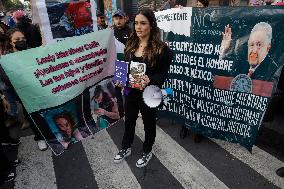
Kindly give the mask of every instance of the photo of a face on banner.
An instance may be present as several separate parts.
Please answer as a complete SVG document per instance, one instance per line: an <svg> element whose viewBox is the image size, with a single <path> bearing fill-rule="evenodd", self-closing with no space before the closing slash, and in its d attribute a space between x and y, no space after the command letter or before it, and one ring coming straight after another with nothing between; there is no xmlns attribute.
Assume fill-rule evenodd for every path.
<svg viewBox="0 0 284 189"><path fill-rule="evenodd" d="M57 0L57 3L53 0L45 0L51 29L52 33L54 39L59 38L63 38L68 37L77 36L89 33L93 31L93 24L90 0L76 0L78 1L70 0Z"/></svg>
<svg viewBox="0 0 284 189"><path fill-rule="evenodd" d="M90 124L86 124L82 118L80 101L74 100L58 108L46 111L41 113L42 118L43 117L52 133L54 138L47 139L48 144L50 145L53 151L57 154L59 154L70 147L70 145L75 143L93 134L94 130L94 126L90 126Z"/></svg>
<svg viewBox="0 0 284 189"><path fill-rule="evenodd" d="M115 94L115 89L111 79L109 79L101 82L89 89L90 95L90 104L91 114L93 119L96 123L96 126L98 130L100 130L108 127L120 119L120 115L119 114L117 100Z"/></svg>
<svg viewBox="0 0 284 189"><path fill-rule="evenodd" d="M67 149L69 144L74 142L79 141L83 139L83 137L81 133L78 128L78 122L73 121L76 119L72 116L71 112L68 112L66 111L53 116L54 121L57 127L59 132L57 133L56 137L64 147L66 149Z"/></svg>
<svg viewBox="0 0 284 189"><path fill-rule="evenodd" d="M237 39L235 43L235 47L231 47L232 36L236 31L231 28L230 25L225 26L225 30L224 30L221 44L220 57L224 59L224 58L229 57L234 57L236 61L232 66L234 71L232 73L233 78L231 82L226 82L231 84L228 87L224 79L230 80L230 78L219 77L218 75L215 76L214 87L221 89L228 89L228 88L232 91L251 93L257 95L270 97L273 89L273 83L274 75L278 68L277 64L269 53L272 46L272 29L271 25L267 22L257 22L252 28L248 37L244 38ZM235 48L232 54L230 48Z"/></svg>

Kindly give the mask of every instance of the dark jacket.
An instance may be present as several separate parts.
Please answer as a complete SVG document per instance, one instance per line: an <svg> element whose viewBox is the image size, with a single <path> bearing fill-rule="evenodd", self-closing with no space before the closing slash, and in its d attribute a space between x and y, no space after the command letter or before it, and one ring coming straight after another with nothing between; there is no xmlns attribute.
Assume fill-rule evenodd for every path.
<svg viewBox="0 0 284 189"><path fill-rule="evenodd" d="M165 46L161 53L156 56L156 62L155 66L151 67L148 66L147 62L143 62L146 63L146 71L145 75L149 76L150 82L148 85L155 85L161 88L167 77L168 71L170 67L170 65L174 57L173 52L168 46ZM133 57L126 57L126 61L130 63L133 59L134 55L130 55ZM134 61L136 61L135 58Z"/></svg>
<svg viewBox="0 0 284 189"><path fill-rule="evenodd" d="M116 39L125 45L130 35L131 31L131 30L127 24L124 28L120 29L119 29L116 27L114 27L114 35Z"/></svg>

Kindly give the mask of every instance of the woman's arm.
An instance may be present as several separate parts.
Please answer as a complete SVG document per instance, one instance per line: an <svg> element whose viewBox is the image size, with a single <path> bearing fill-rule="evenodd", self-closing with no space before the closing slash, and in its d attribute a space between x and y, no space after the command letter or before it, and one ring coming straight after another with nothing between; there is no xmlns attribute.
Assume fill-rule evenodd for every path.
<svg viewBox="0 0 284 189"><path fill-rule="evenodd" d="M80 133L79 129L75 129L75 132L74 130L73 135L77 141L81 141L83 138L82 134Z"/></svg>
<svg viewBox="0 0 284 189"><path fill-rule="evenodd" d="M114 103L114 104L112 108L112 112L109 112L105 110L105 115L110 118L115 120L120 119L119 111L118 110L118 106L117 102L113 101Z"/></svg>
<svg viewBox="0 0 284 189"><path fill-rule="evenodd" d="M171 63L172 63L173 58L173 54L172 50L168 49L170 48L166 46L159 56L156 63L157 64L155 69L155 73L151 75L148 75L150 81L149 85L156 85L160 87L161 87L165 80L167 76L168 71Z"/></svg>

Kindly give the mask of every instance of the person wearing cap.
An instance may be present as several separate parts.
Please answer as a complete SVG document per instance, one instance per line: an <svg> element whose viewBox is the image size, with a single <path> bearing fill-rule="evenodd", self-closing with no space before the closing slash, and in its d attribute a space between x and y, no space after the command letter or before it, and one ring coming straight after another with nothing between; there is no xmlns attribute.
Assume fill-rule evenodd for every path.
<svg viewBox="0 0 284 189"><path fill-rule="evenodd" d="M107 28L108 27L106 23L105 22L105 15L99 11L98 10L96 15L97 17L97 24L98 30L102 30Z"/></svg>
<svg viewBox="0 0 284 189"><path fill-rule="evenodd" d="M113 15L113 19L114 25L113 27L114 31L114 35L116 39L125 45L126 45L127 39L128 39L131 32L131 30L127 24L126 23L126 15L123 11L118 9Z"/></svg>
<svg viewBox="0 0 284 189"><path fill-rule="evenodd" d="M131 31L130 27L127 24L126 15L123 11L118 9L113 15L113 24L114 22L113 28L114 32L114 36L117 40L125 45L130 35ZM124 116L124 110L123 99L121 91L121 87L117 86L115 88L118 105L120 118ZM119 57L118 58L119 60Z"/></svg>

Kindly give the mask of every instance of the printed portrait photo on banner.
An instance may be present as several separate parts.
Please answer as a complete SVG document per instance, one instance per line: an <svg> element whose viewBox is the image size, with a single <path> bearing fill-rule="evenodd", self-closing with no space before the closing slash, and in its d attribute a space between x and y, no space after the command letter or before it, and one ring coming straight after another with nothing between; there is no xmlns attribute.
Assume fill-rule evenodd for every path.
<svg viewBox="0 0 284 189"><path fill-rule="evenodd" d="M111 79L107 79L99 83L93 87L89 89L90 95L90 106L91 114L93 119L96 123L96 126L98 130L104 129L108 127L115 122L120 119L120 118L116 96L115 89Z"/></svg>
<svg viewBox="0 0 284 189"><path fill-rule="evenodd" d="M47 142L55 153L58 154L62 153L65 150L70 147L70 145L75 143L91 135L95 132L95 126L88 122L83 119L83 112L81 112L82 105L81 104L81 95L72 101L57 108L45 111L41 113L42 119L43 117L53 135L53 138L48 139Z"/></svg>
<svg viewBox="0 0 284 189"><path fill-rule="evenodd" d="M234 91L244 92L256 94L262 96L270 96L273 88L274 75L278 68L278 66L269 53L272 46L272 28L270 24L266 22L260 22L255 24L250 33L248 39L244 37L242 38L238 38L234 45L233 38L233 29L229 25L225 26L224 32L222 33L223 37L221 44L220 53L220 59L234 59L234 63L232 67L232 77L223 77L215 76L214 81L214 86L217 88L226 89L230 89ZM221 80L225 80L224 79L229 81L221 83Z"/></svg>
<svg viewBox="0 0 284 189"><path fill-rule="evenodd" d="M91 6L90 0L80 0L76 1L72 0L68 0L63 2L59 2L55 3L54 1L49 0L45 0L48 15L53 38L62 38L82 35L93 31L93 24Z"/></svg>
<svg viewBox="0 0 284 189"><path fill-rule="evenodd" d="M64 148L68 148L68 146L70 143L74 143L83 139L83 137L77 127L78 127L78 122L73 121L75 120L70 112L63 112L52 117L55 123L58 128L59 132L57 133L56 137L64 147Z"/></svg>

